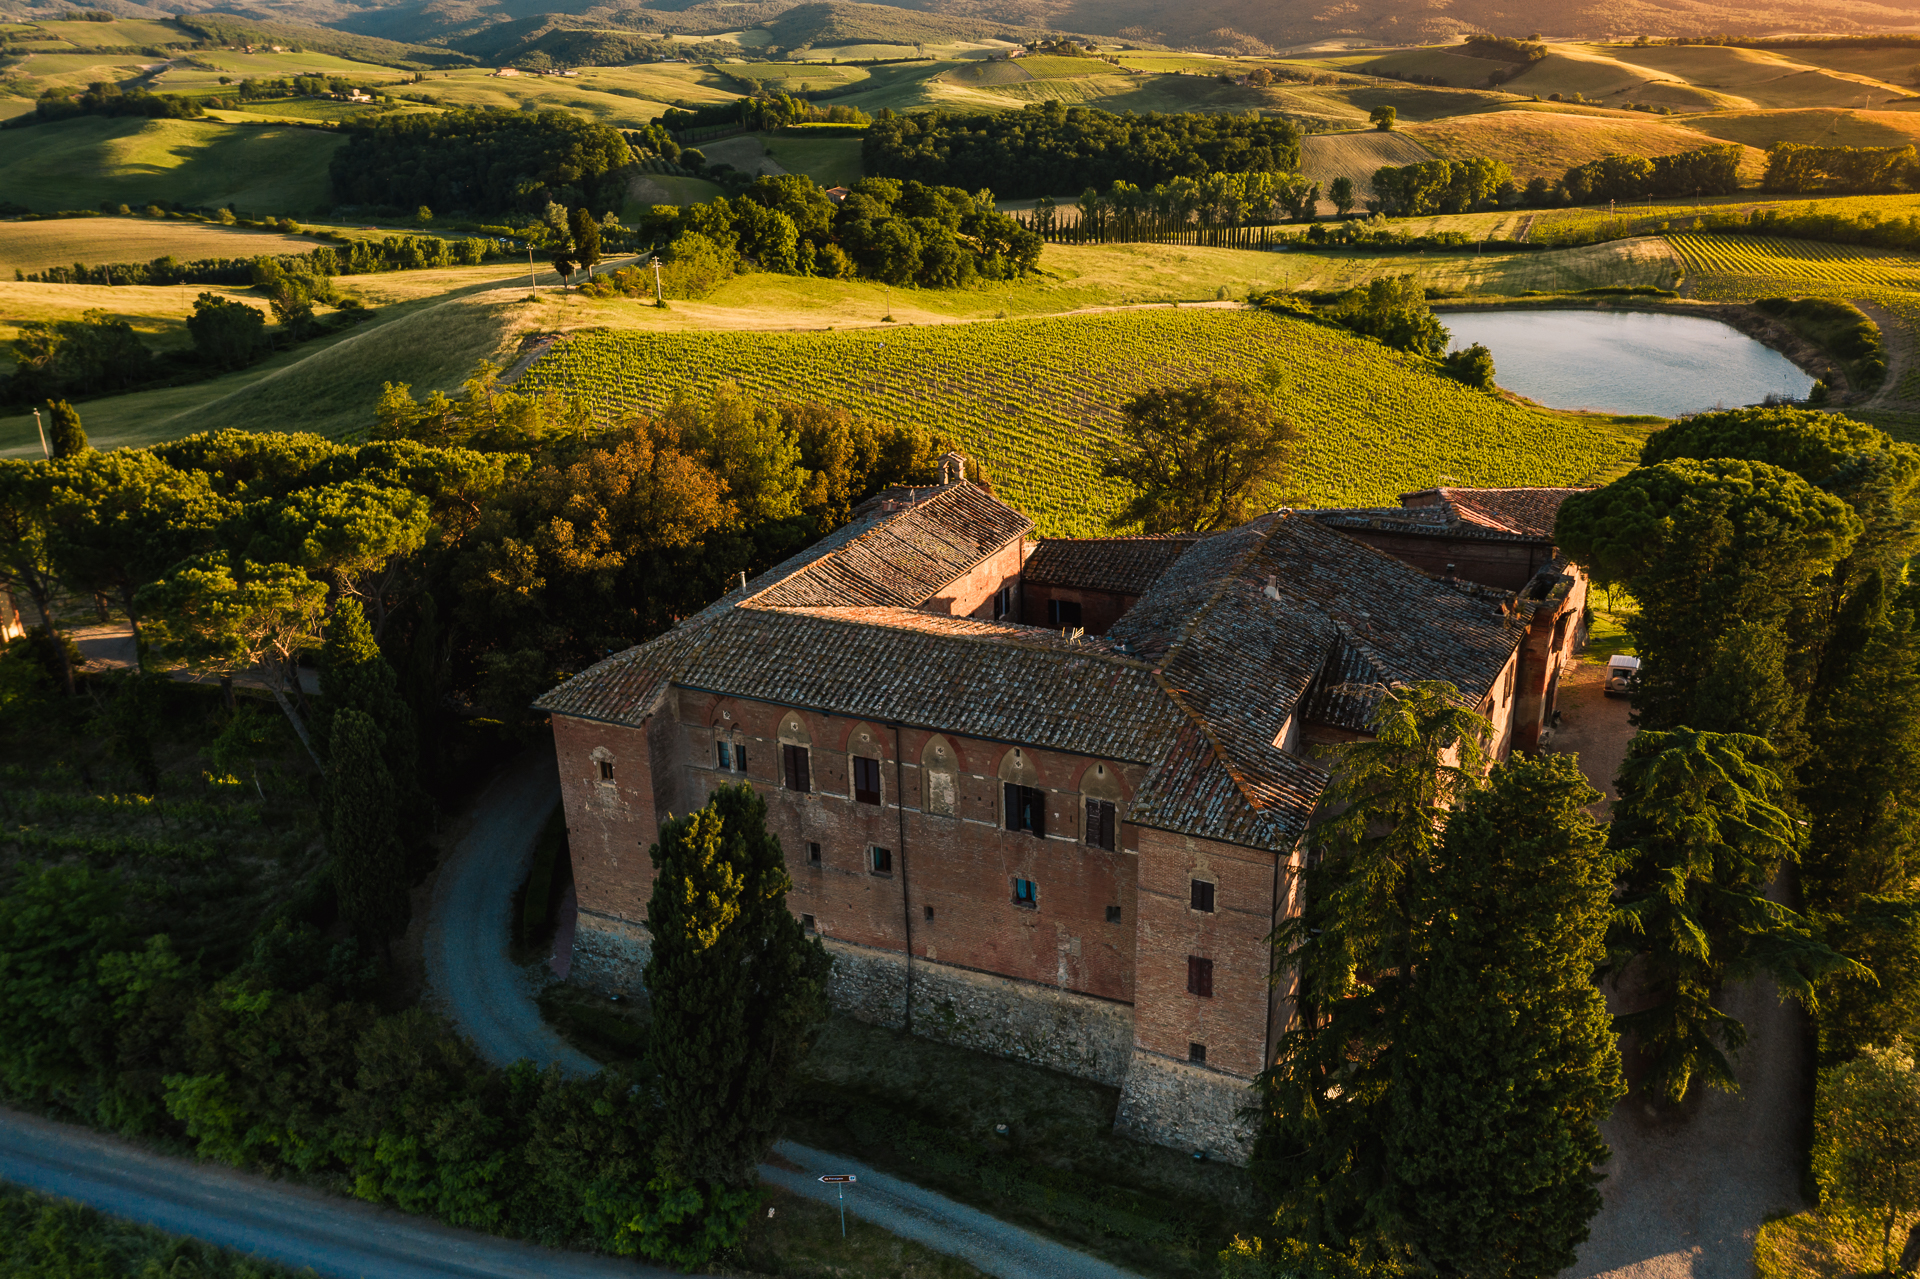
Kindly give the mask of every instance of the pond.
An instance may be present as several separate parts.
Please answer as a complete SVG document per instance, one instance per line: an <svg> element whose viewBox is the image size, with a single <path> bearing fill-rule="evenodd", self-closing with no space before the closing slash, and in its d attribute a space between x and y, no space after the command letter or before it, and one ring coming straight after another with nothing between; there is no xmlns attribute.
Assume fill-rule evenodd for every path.
<svg viewBox="0 0 1920 1279"><path fill-rule="evenodd" d="M1656 313L1573 310L1451 311L1440 317L1452 333L1455 350L1480 342L1493 353L1498 385L1550 407L1672 417L1684 413L1757 404L1770 394L1802 399L1815 380L1782 355L1719 321L1693 316Z"/></svg>

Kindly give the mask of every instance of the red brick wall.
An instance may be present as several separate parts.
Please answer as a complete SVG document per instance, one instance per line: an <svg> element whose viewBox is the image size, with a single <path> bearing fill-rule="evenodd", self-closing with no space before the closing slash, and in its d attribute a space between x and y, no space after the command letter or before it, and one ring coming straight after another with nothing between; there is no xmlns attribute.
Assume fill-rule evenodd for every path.
<svg viewBox="0 0 1920 1279"><path fill-rule="evenodd" d="M1520 541L1510 542L1404 534L1382 529L1342 528L1338 531L1384 551L1415 567L1442 576L1450 562L1461 579L1504 590L1517 591L1526 585L1540 567L1552 558L1551 548L1543 543Z"/></svg>
<svg viewBox="0 0 1920 1279"><path fill-rule="evenodd" d="M553 727L567 829L579 903L589 910L643 922L653 876L648 850L657 837L656 807L647 730L554 716ZM595 748L606 750L614 764L613 782L602 783Z"/></svg>
<svg viewBox="0 0 1920 1279"><path fill-rule="evenodd" d="M1089 635L1104 635L1137 600L1138 596L1062 586L1029 584L1024 588L1021 620L1030 625L1051 626L1049 603L1054 600L1073 601L1082 606L1081 625Z"/></svg>
<svg viewBox="0 0 1920 1279"><path fill-rule="evenodd" d="M1026 557L1026 544L1024 538L1016 539L977 565L967 574L940 588L924 606L925 611L956 616L970 616L991 620L994 616L994 597L1003 585L1011 583L1015 586L1014 616L1019 616L1018 591L1020 574Z"/></svg>
<svg viewBox="0 0 1920 1279"><path fill-rule="evenodd" d="M1263 1069L1270 1019L1284 1022L1291 1009L1270 1009L1270 1001L1280 997L1269 984L1273 953L1268 943L1276 900L1276 857L1272 854L1143 828L1139 841L1139 947L1135 983L1135 1039L1138 1049L1186 1061L1191 1043L1205 1044L1207 1067L1249 1078ZM1201 997L1188 991L1188 956L1212 959L1212 997ZM1215 885L1215 910L1210 914L1192 909L1190 887L1195 878Z"/></svg>

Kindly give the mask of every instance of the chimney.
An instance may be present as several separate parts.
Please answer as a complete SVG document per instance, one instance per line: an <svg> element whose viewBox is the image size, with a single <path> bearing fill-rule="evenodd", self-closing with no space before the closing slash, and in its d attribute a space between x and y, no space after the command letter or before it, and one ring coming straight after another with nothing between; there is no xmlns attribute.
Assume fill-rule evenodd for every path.
<svg viewBox="0 0 1920 1279"><path fill-rule="evenodd" d="M1277 602L1280 598L1280 593L1277 586L1277 575L1268 574L1263 594L1268 598Z"/></svg>
<svg viewBox="0 0 1920 1279"><path fill-rule="evenodd" d="M967 477L967 458L958 452L948 452L941 457L941 484L948 484L965 481Z"/></svg>
<svg viewBox="0 0 1920 1279"><path fill-rule="evenodd" d="M1457 581L1456 569L1456 565L1452 563L1448 563L1445 567L1445 571L1442 580L1448 584L1453 584Z"/></svg>

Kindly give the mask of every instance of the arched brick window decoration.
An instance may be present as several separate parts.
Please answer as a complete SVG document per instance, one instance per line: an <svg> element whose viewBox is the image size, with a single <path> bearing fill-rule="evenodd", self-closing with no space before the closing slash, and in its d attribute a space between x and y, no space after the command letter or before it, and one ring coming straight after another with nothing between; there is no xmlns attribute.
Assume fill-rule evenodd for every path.
<svg viewBox="0 0 1920 1279"><path fill-rule="evenodd" d="M885 802L884 769L880 730L870 724L861 723L854 726L848 737L849 765L852 777L852 795L856 803L879 805Z"/></svg>
<svg viewBox="0 0 1920 1279"><path fill-rule="evenodd" d="M1119 851L1119 818L1125 806L1125 796L1117 767L1103 762L1097 762L1085 768L1081 780L1082 803L1081 807L1082 839L1085 844L1109 851Z"/></svg>
<svg viewBox="0 0 1920 1279"><path fill-rule="evenodd" d="M959 756L949 739L936 735L929 738L921 753L921 766L923 791L922 800L924 812L934 815L954 817L959 816Z"/></svg>
<svg viewBox="0 0 1920 1279"><path fill-rule="evenodd" d="M1047 792L1036 761L1023 748L1015 747L1009 749L1002 757L998 771L1002 794L1001 813L1003 830L1022 831L1041 838L1046 834Z"/></svg>
<svg viewBox="0 0 1920 1279"><path fill-rule="evenodd" d="M782 785L787 789L807 793L813 789L811 752L812 746L810 731L804 716L797 711L781 711L777 733L781 754L780 768Z"/></svg>
<svg viewBox="0 0 1920 1279"><path fill-rule="evenodd" d="M748 771L748 752L745 732L739 721L736 708L729 704L724 703L714 708L711 724L714 747L713 765L718 769L743 774Z"/></svg>

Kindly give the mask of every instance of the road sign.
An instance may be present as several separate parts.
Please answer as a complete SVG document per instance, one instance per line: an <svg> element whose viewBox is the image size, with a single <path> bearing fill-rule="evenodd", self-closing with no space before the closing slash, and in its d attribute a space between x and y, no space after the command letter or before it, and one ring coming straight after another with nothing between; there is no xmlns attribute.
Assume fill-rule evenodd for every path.
<svg viewBox="0 0 1920 1279"><path fill-rule="evenodd" d="M844 1188L845 1184L857 1182L857 1177L850 1174L829 1174L818 1177L822 1183L836 1184L841 1213L843 1233L843 1239L846 1234L844 1197Z"/></svg>
<svg viewBox="0 0 1920 1279"><path fill-rule="evenodd" d="M853 1175L841 1174L830 1174L819 1177L820 1182L831 1184L856 1182L857 1178Z"/></svg>

